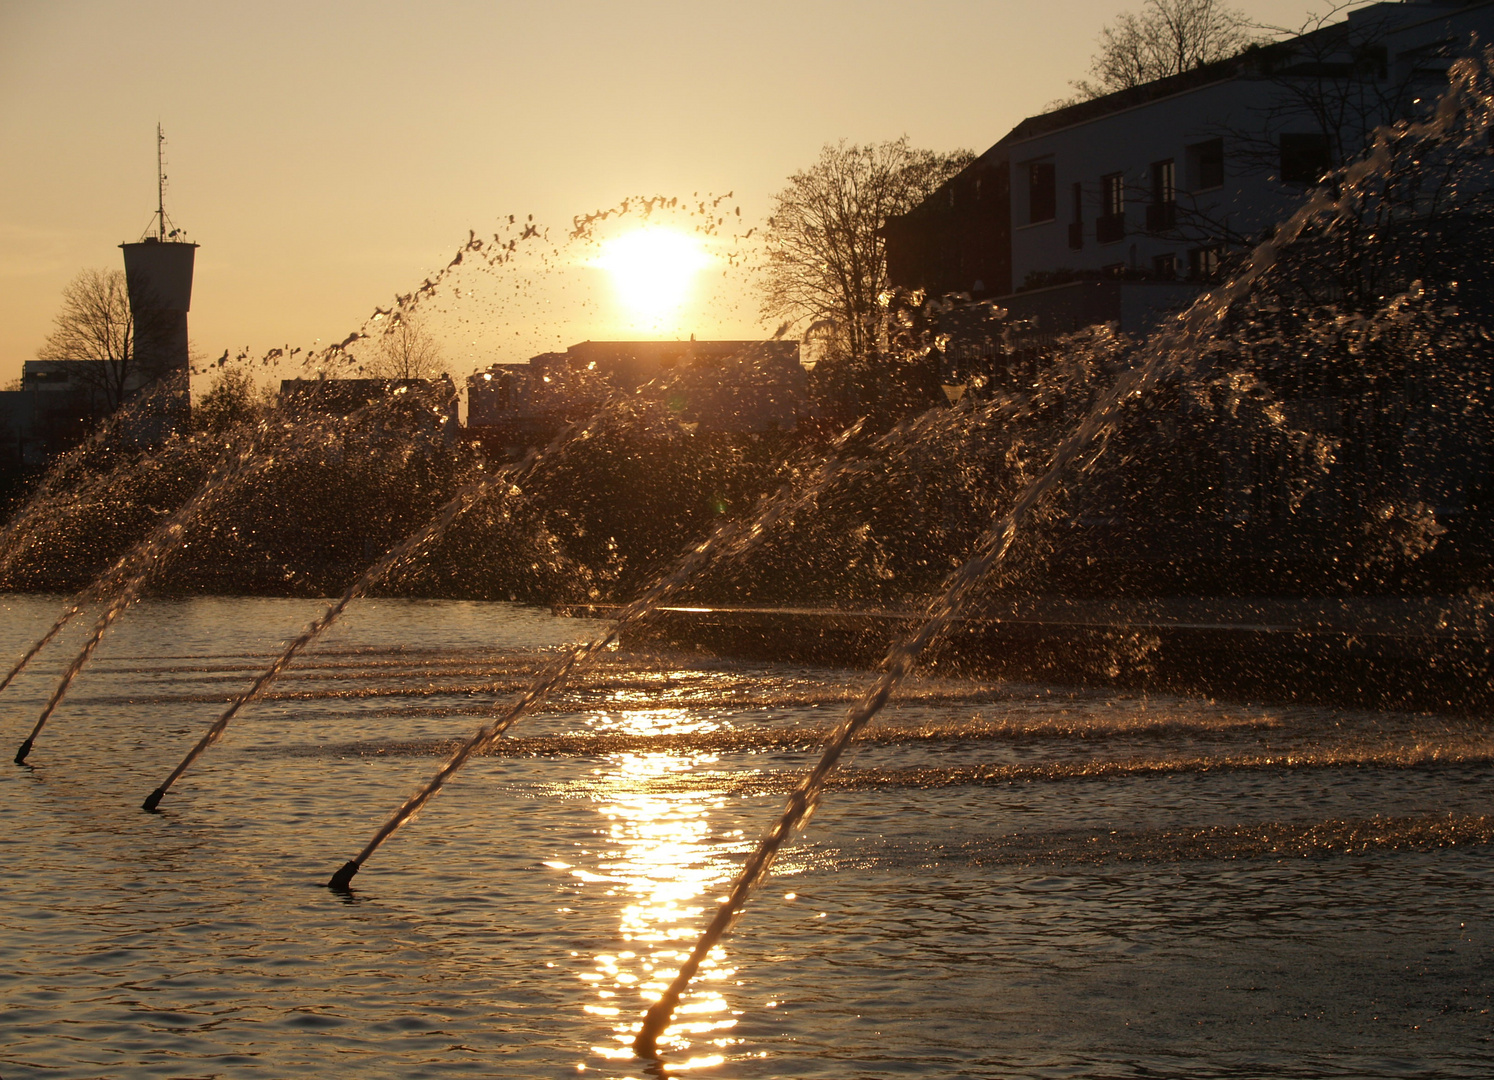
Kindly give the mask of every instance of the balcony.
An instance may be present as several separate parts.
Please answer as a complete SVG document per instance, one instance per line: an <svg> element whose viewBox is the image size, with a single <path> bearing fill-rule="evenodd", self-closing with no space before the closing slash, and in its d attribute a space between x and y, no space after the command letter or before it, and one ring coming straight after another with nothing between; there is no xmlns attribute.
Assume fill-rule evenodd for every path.
<svg viewBox="0 0 1494 1080"><path fill-rule="evenodd" d="M1096 240L1101 244L1113 243L1123 239L1126 233L1125 224L1125 214L1123 213L1101 215L1096 221Z"/></svg>
<svg viewBox="0 0 1494 1080"><path fill-rule="evenodd" d="M1166 232L1174 228L1176 223L1176 202L1158 202L1149 204L1146 208L1146 230L1150 233Z"/></svg>
<svg viewBox="0 0 1494 1080"><path fill-rule="evenodd" d="M1071 250L1079 250L1083 248L1084 244L1084 226L1082 221L1074 221L1068 225L1068 245Z"/></svg>

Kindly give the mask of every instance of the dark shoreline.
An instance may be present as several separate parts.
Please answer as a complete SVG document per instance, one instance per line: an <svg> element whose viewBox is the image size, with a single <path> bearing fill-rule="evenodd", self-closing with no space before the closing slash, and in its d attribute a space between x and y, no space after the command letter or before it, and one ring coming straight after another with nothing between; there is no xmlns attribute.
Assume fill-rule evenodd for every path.
<svg viewBox="0 0 1494 1080"><path fill-rule="evenodd" d="M936 644L921 666L972 677L1187 694L1275 704L1307 703L1370 709L1405 709L1477 716L1494 710L1494 610L1475 595L1335 598L1173 598L1092 600L1048 597L999 602L957 622L946 640ZM723 657L872 668L879 665L891 642L914 628L917 616L910 610L681 605L661 608L622 636L624 646L664 646ZM226 595L333 602L322 591L248 593L206 589L152 591L156 599L177 600ZM570 603L549 606L558 615L609 619L622 605ZM494 601L481 597L382 595L382 599ZM48 596L63 604L68 594L17 589L16 595Z"/></svg>
<svg viewBox="0 0 1494 1080"><path fill-rule="evenodd" d="M937 667L990 678L1073 683L1275 702L1480 713L1494 705L1490 632L1482 605L1468 596L1346 599L1289 598L1090 601L1045 598L1016 602L962 619L926 660ZM916 615L906 611L680 606L659 609L647 624L624 634L624 644L662 644L726 656L775 661L799 660L870 668L879 664L891 640L914 627ZM610 605L571 604L554 608L559 614L606 618L617 609Z"/></svg>

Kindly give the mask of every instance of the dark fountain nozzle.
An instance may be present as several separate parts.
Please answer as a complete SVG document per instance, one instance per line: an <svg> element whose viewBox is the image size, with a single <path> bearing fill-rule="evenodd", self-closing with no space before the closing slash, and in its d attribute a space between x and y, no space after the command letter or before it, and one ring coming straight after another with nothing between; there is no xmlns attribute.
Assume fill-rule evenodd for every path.
<svg viewBox="0 0 1494 1080"><path fill-rule="evenodd" d="M333 891L345 893L350 891L350 883L360 868L358 861L350 860L343 865L332 877L326 886Z"/></svg>
<svg viewBox="0 0 1494 1080"><path fill-rule="evenodd" d="M660 1059L657 1043L658 1038L667 1027L678 999L675 995L666 992L666 996L657 1001L648 1009L640 1030L633 1043L634 1053L640 1058L656 1061Z"/></svg>
<svg viewBox="0 0 1494 1080"><path fill-rule="evenodd" d="M157 788L150 793L145 799L142 804L142 809L147 812L155 812L166 793L165 788Z"/></svg>
<svg viewBox="0 0 1494 1080"><path fill-rule="evenodd" d="M33 739L28 737L20 746L15 756L14 761L16 765L24 765L28 756L32 749L33 745Z"/></svg>

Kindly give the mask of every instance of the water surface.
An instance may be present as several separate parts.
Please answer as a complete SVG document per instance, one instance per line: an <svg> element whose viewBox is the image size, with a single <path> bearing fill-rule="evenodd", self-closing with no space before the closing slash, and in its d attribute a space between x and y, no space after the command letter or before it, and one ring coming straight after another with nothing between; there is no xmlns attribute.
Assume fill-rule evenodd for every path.
<svg viewBox="0 0 1494 1080"><path fill-rule="evenodd" d="M203 599L150 602L126 615L48 726L26 767L1 770L0 1076L17 1077L647 1076L627 1050L634 1024L674 969L817 741L868 679L866 672L615 651L463 775L366 865L349 900L319 887L462 738L508 701L555 651L594 626L500 603L363 601L147 815L137 808L233 694L320 610L308 600ZM1153 1077L1487 1076L1494 1073L1491 766L1494 744L1482 719L1183 700L928 676L873 725L839 782L689 996L667 1043L671 1070L716 1077L1070 1076ZM67 657L64 644L0 698L3 731L19 744ZM16 656L57 614L57 598L0 597L0 655Z"/></svg>

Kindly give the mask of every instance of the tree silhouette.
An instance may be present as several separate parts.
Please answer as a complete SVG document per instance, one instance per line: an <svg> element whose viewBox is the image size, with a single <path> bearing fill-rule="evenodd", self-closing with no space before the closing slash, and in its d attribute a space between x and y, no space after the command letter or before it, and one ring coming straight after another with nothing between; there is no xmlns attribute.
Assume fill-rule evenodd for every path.
<svg viewBox="0 0 1494 1080"><path fill-rule="evenodd" d="M1244 13L1214 0L1146 0L1140 13L1125 12L1117 16L1114 23L1103 27L1098 38L1099 49L1090 62L1091 79L1072 82L1078 100L1089 100L1189 70L1236 55L1260 39Z"/></svg>
<svg viewBox="0 0 1494 1080"><path fill-rule="evenodd" d="M373 377L391 379L424 379L437 377L446 371L439 345L419 321L407 313L398 312L393 317L390 325L374 337L374 353L364 363L365 370Z"/></svg>
<svg viewBox="0 0 1494 1080"><path fill-rule="evenodd" d="M827 348L856 364L874 355L883 326L879 299L889 287L881 230L888 217L910 211L974 159L969 151L942 153L912 148L906 137L878 144L825 144L815 165L790 177L787 187L775 195L766 233L768 261L762 285L764 316L806 323Z"/></svg>
<svg viewBox="0 0 1494 1080"><path fill-rule="evenodd" d="M110 411L118 408L129 395L161 373L145 369L135 350L138 327L130 306L125 274L118 270L84 269L64 288L62 307L55 319L54 328L38 351L37 358L44 361L91 361L69 372L78 382L99 394Z"/></svg>

